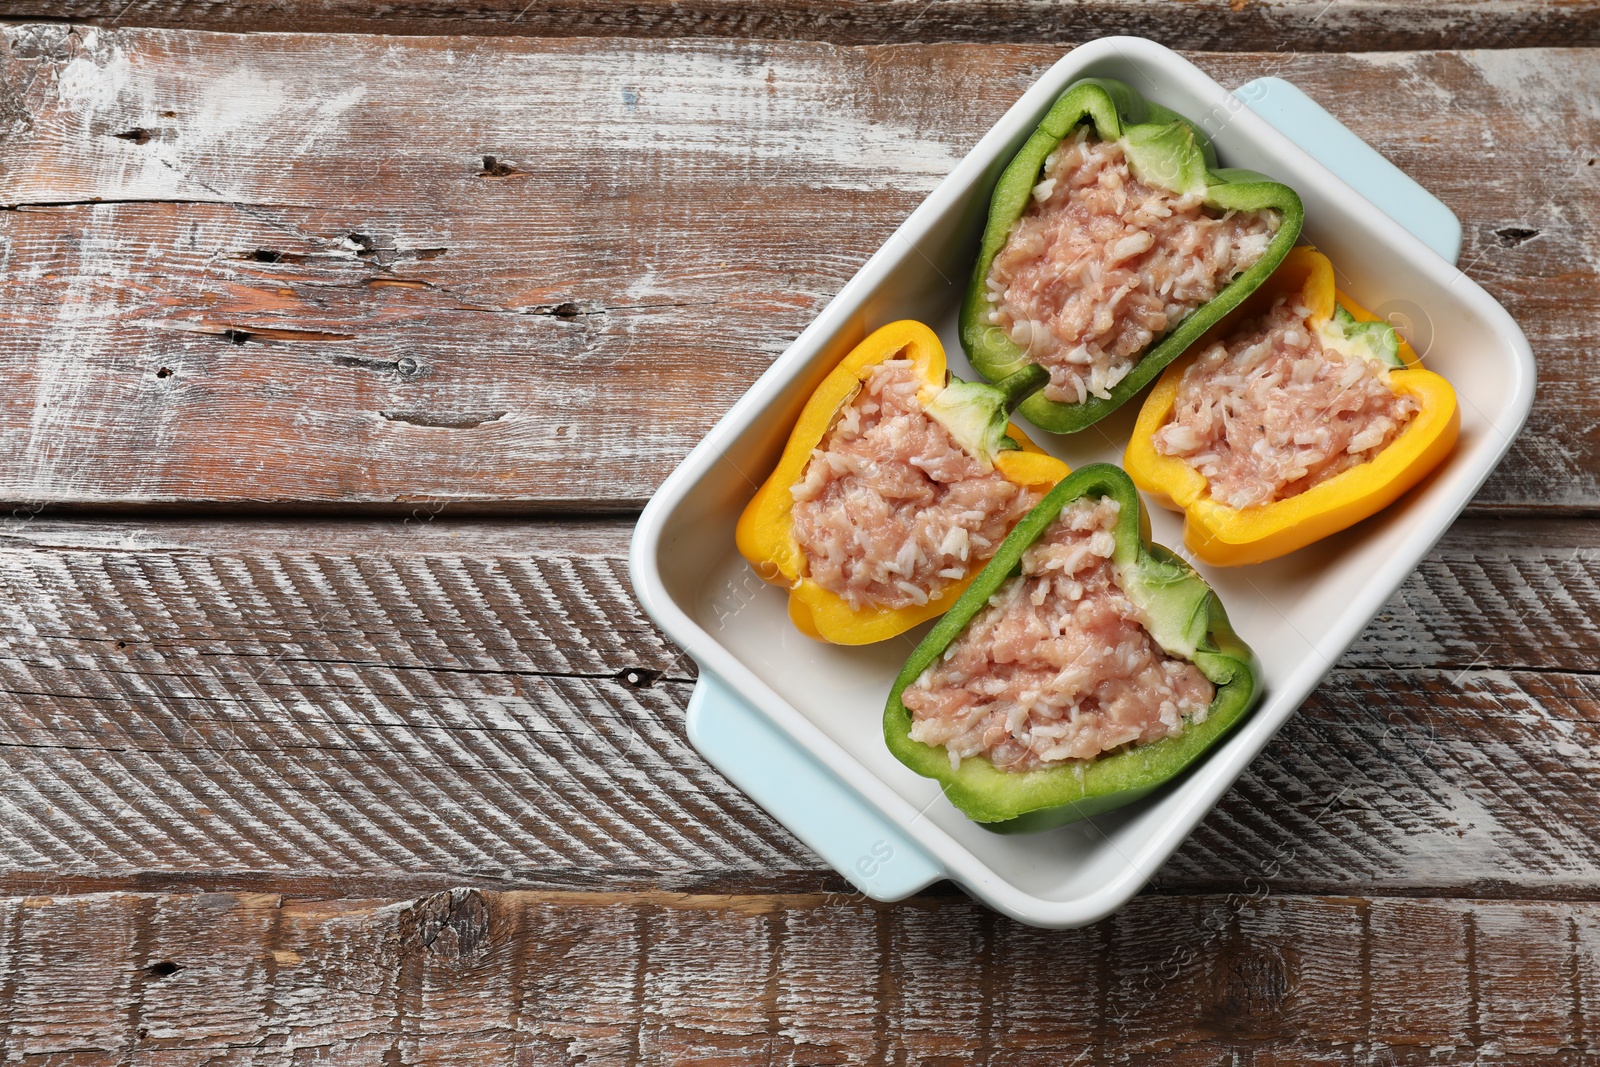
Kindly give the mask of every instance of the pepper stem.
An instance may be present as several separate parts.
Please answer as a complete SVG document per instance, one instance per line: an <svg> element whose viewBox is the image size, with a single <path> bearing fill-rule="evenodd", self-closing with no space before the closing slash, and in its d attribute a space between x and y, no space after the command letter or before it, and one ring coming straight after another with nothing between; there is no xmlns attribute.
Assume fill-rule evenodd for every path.
<svg viewBox="0 0 1600 1067"><path fill-rule="evenodd" d="M1014 412L1020 403L1045 386L1049 380L1049 372L1039 364L1028 364L1020 370L992 384L992 387L1003 395L1007 414Z"/></svg>

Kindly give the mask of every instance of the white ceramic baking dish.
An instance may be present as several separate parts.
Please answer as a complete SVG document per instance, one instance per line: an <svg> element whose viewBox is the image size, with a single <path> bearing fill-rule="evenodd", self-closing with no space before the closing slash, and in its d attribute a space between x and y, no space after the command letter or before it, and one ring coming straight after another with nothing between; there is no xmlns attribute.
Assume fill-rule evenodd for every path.
<svg viewBox="0 0 1600 1067"><path fill-rule="evenodd" d="M1527 341L1507 312L1454 266L1461 228L1447 209L1285 81L1264 78L1231 93L1175 53L1143 39L1118 37L1080 46L1052 67L990 131L661 486L639 520L629 561L643 608L699 663L700 679L689 709L689 737L705 756L862 891L881 900L898 899L944 876L996 909L1030 924L1062 928L1096 921L1132 897L1276 733L1454 520L1505 453L1531 408L1536 373ZM1262 171L1296 188L1306 205L1305 238L1332 257L1345 292L1396 323L1461 397L1462 433L1456 450L1435 474L1381 515L1281 560L1240 569L1201 568L1264 665L1266 693L1258 710L1187 776L1133 807L1044 834L1002 837L970 822L944 800L935 783L912 773L889 754L881 737L881 712L893 677L924 629L877 646L843 649L806 640L788 623L785 592L762 583L734 551L736 517L773 464L804 400L837 360L872 329L899 318L919 318L939 330L956 374L971 378L957 339L956 314L973 260L993 181L1061 90L1085 76L1111 76L1204 125L1225 164ZM1138 404L1069 439L1035 432L1035 439L1075 467L1093 461L1119 462ZM1181 516L1153 507L1153 536L1170 547L1180 545Z"/></svg>

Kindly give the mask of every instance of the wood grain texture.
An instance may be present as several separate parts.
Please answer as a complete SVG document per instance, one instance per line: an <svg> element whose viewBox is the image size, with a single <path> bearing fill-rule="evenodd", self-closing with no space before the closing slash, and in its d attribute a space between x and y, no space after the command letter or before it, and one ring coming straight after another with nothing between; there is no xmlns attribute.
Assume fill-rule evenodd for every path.
<svg viewBox="0 0 1600 1067"><path fill-rule="evenodd" d="M623 522L286 523L35 521L0 524L0 892L73 892L88 886L267 888L348 894L410 893L463 881L487 887L743 890L843 888L842 882L698 758L684 738L683 712L695 671L642 617L625 582ZM1229 887L1254 878L1277 889L1588 897L1599 893L1600 674L1577 669L1600 661L1600 553L1588 522L1464 523L1427 561L1281 735L1155 879L1164 890Z"/></svg>
<svg viewBox="0 0 1600 1067"><path fill-rule="evenodd" d="M12 26L0 61L0 351L0 651L0 1061L50 1063L1218 1063L1592 1063L1600 951L1600 531L1588 520L1468 520L1432 554L1249 772L1124 912L1084 932L1028 931L940 888L895 907L866 902L698 758L683 733L694 669L641 615L626 584L626 521L456 522L457 510L630 510L1059 49L1000 45L927 47L229 36ZM1545 383L1533 424L1479 508L1584 513L1600 502L1600 384L1587 369L1593 333L1599 69L1587 51L1197 58L1226 82L1285 73L1449 201L1468 223L1464 264L1529 328ZM811 26L837 40L873 40L905 7L798 4L744 14L698 3L534 11L545 31L590 32L625 22L665 34ZM329 29L369 16L410 33L442 18L503 19L504 10L283 0L275 8L135 0L133 18ZM1478 13L1442 5L1386 30L1502 45L1593 32L1584 7L1524 4ZM386 508L395 521L234 522L37 518L48 504ZM1230 12L1194 5L1193 37L1284 28L1310 9L1258 0ZM1160 13L1166 7L1014 5L1006 32ZM926 5L930 37L971 35L977 7ZM1388 9L1340 5L1324 12L1330 48Z"/></svg>
<svg viewBox="0 0 1600 1067"><path fill-rule="evenodd" d="M11 26L0 63L0 199L0 286L9 310L0 334L0 498L25 505L277 505L409 509L417 500L479 510L633 509L1061 48L996 45L848 47L819 44L230 35ZM1341 55L1197 54L1196 61L1229 85L1267 73L1290 77L1457 210L1467 226L1463 265L1522 322L1540 359L1541 391L1530 427L1479 499L1482 507L1587 512L1600 504L1600 382L1589 372L1596 292L1600 119L1586 103L1600 95L1600 68L1586 50Z"/></svg>
<svg viewBox="0 0 1600 1067"><path fill-rule="evenodd" d="M619 36L635 38L719 37L812 40L849 44L924 42L1067 43L1113 34L1141 35L1176 48L1228 51L1357 51L1593 45L1600 42L1600 9L1587 0L1481 0L1477 3L1328 0L1098 0L1007 0L995 4L960 0L796 0L744 5L726 0L604 0L583 4L556 0L412 0L130 0L8 0L0 6L0 17L16 20L55 19L106 26L153 26L192 30L548 36Z"/></svg>
<svg viewBox="0 0 1600 1067"><path fill-rule="evenodd" d="M762 896L479 892L462 888L417 899L305 900L270 893L10 898L0 903L5 1056L18 1062L295 1064L309 1062L589 1064L1210 1064L1246 1057L1255 1064L1580 1064L1590 1062L1600 958L1600 906L1594 903L1392 900L1245 895L1139 899L1113 918L1079 932L1025 929L959 898L883 906L842 894Z"/></svg>

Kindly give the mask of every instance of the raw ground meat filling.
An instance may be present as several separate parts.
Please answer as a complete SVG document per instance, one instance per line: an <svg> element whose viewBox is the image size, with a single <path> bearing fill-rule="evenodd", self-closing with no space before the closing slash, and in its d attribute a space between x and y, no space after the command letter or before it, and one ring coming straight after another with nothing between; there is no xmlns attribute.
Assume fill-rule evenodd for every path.
<svg viewBox="0 0 1600 1067"><path fill-rule="evenodd" d="M1030 203L995 259L988 275L989 323L999 326L1052 376L1042 395L1057 402L1082 403L1090 394L1102 398L1133 369L1141 352L1263 256L1282 220L1275 210L1218 213L1204 207L1200 195L1181 196L1134 179L1119 142L1089 140L1086 125L1049 155Z"/></svg>
<svg viewBox="0 0 1600 1067"><path fill-rule="evenodd" d="M981 755L1003 770L1024 771L1074 760L1088 760L1126 745L1149 742L1180 734L1186 720L1202 722L1215 695L1214 685L1191 663L1167 655L1152 639L1117 582L1112 560L1118 505L1114 499L1083 499L1069 505L1023 556L1020 574L1008 580L936 663L901 694L912 717L911 738L946 748L953 768L966 756Z"/></svg>
<svg viewBox="0 0 1600 1067"><path fill-rule="evenodd" d="M963 450L940 423L927 415L917 398L919 384L910 360L890 360L879 364L841 413L793 488L793 530L812 581L845 599L854 610L866 605L889 609L925 604L990 557L1015 523L1039 500L1039 493L1014 484Z"/></svg>
<svg viewBox="0 0 1600 1067"><path fill-rule="evenodd" d="M1227 339L1203 351L1182 375L1171 421L1154 434L1155 451L1181 458L1207 479L1210 497L1227 507L1244 508L1292 497L1343 471L1372 459L1395 439L1419 410L1414 397L1391 390L1388 367L1378 361L1324 346L1307 322L1310 312L1296 300L1280 297L1266 315L1248 322Z"/></svg>

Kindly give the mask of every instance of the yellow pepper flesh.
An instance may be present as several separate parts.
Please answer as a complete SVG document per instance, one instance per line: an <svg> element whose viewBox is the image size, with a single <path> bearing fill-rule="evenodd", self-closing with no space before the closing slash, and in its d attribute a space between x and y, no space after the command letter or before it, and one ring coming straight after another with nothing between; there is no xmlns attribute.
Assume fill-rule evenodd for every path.
<svg viewBox="0 0 1600 1067"><path fill-rule="evenodd" d="M790 589L789 614L799 630L813 638L838 644L857 645L886 640L938 615L952 605L981 569L984 561L972 560L968 576L947 585L927 604L888 609L865 606L856 610L842 597L818 585L805 576L805 560L793 534L792 491L843 406L849 402L876 365L893 358L910 358L920 383L918 401L927 404L944 389L947 377L946 354L936 334L920 321L904 320L880 327L852 350L816 389L804 407L775 468L741 515L736 532L737 547L764 580ZM1013 484L1046 490L1071 472L1063 462L1042 452L1012 423L1006 431L1022 450L999 452L994 458L995 469Z"/></svg>
<svg viewBox="0 0 1600 1067"><path fill-rule="evenodd" d="M1209 498L1206 478L1180 458L1156 452L1153 435L1170 420L1184 370L1203 352L1246 318L1265 312L1277 296L1298 291L1311 313L1308 323L1315 329L1332 319L1336 301L1361 322L1377 319L1336 289L1331 261L1311 248L1293 248L1275 274L1236 312L1193 345L1188 354L1167 369L1145 401L1125 454L1125 467L1140 489L1166 508L1185 511L1184 543L1200 560L1222 567L1271 560L1346 528L1386 507L1436 467L1453 447L1459 434L1460 414L1454 390L1444 378L1422 368L1415 352L1402 340L1399 347L1405 368L1390 371L1390 388L1416 398L1420 409L1398 436L1372 460L1342 472L1297 495L1279 501L1241 509L1227 507Z"/></svg>

